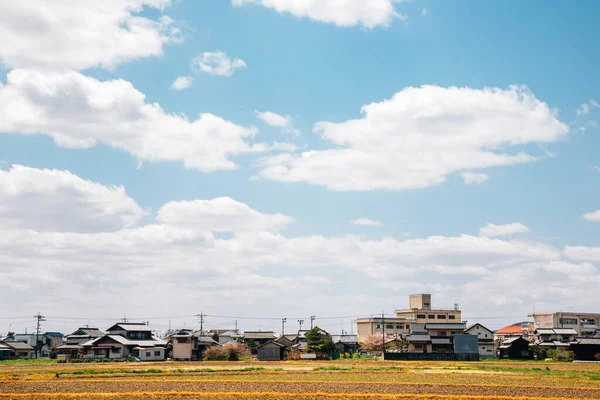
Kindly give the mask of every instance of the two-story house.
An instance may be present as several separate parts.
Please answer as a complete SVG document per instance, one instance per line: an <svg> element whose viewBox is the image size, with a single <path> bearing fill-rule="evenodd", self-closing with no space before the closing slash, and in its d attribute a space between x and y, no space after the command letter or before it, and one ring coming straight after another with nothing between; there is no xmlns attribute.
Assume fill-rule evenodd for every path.
<svg viewBox="0 0 600 400"><path fill-rule="evenodd" d="M472 325L465 329L464 334L476 335L478 338L478 348L479 354L481 358L495 358L496 353L495 350L494 336L494 332L479 323L477 323Z"/></svg>
<svg viewBox="0 0 600 400"><path fill-rule="evenodd" d="M170 340L172 348L172 358L176 360L193 361L201 360L203 354L206 349L212 346L216 346L220 345L212 337L203 335L198 331L195 332L191 330L183 329L170 336Z"/></svg>
<svg viewBox="0 0 600 400"><path fill-rule="evenodd" d="M107 334L99 338L94 339L81 344L83 348L84 358L126 358L130 356L135 357L143 361L156 361L165 359L165 350L167 342L159 338L152 335L152 330L146 325L142 323L129 323L122 322L114 325L107 329Z"/></svg>

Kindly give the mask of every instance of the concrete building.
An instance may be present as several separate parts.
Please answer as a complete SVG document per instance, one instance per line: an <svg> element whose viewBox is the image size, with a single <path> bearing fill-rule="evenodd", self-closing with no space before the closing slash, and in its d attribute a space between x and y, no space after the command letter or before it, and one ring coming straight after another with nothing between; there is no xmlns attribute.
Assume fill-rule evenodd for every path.
<svg viewBox="0 0 600 400"><path fill-rule="evenodd" d="M409 320L402 318L395 318L391 317L387 318L375 317L369 318L360 318L356 320L357 326L358 337L363 338L376 333L382 333L385 331L386 336L389 335L397 336L402 335L406 335L410 333L410 324L417 321Z"/></svg>
<svg viewBox="0 0 600 400"><path fill-rule="evenodd" d="M409 296L409 309L404 309L396 310L395 312L398 318L402 318L419 323L444 323L461 322L461 311L458 304L454 304L453 309L433 308L432 306L430 294L413 294Z"/></svg>
<svg viewBox="0 0 600 400"><path fill-rule="evenodd" d="M600 314L595 313L565 312L538 313L532 313L527 316L534 318L534 329L546 328L548 329L559 328L574 329L579 337L600 338Z"/></svg>

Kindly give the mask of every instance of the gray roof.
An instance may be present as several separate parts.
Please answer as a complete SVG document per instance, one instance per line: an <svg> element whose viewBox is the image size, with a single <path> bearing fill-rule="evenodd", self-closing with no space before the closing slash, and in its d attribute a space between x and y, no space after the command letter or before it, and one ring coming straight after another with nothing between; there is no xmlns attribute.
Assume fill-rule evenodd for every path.
<svg viewBox="0 0 600 400"><path fill-rule="evenodd" d="M82 346L91 346L95 345L99 341L107 337L123 345L129 346L134 345L143 347L164 346L168 343L163 340L155 337L153 337L153 340L131 340L124 337L120 335L107 335L100 338L82 344Z"/></svg>
<svg viewBox="0 0 600 400"><path fill-rule="evenodd" d="M243 337L246 339L275 339L275 335L273 331L257 332L247 332L249 331L245 332L244 333Z"/></svg>
<svg viewBox="0 0 600 400"><path fill-rule="evenodd" d="M415 335L411 334L406 337L406 340L409 342L427 342L431 340L431 337L428 335Z"/></svg>
<svg viewBox="0 0 600 400"><path fill-rule="evenodd" d="M554 332L557 334L562 335L577 335L577 333L574 329L570 328L554 328Z"/></svg>
<svg viewBox="0 0 600 400"><path fill-rule="evenodd" d="M217 345L220 344L211 338L213 337L202 336L196 336L198 341L200 344L211 345Z"/></svg>
<svg viewBox="0 0 600 400"><path fill-rule="evenodd" d="M432 344L450 344L450 338L432 338Z"/></svg>
<svg viewBox="0 0 600 400"><path fill-rule="evenodd" d="M538 328L540 329L536 329L536 333L544 335L550 335L555 333L553 329L549 328Z"/></svg>
<svg viewBox="0 0 600 400"><path fill-rule="evenodd" d="M17 341L5 341L4 343L10 347L16 350L34 350L34 348L26 343Z"/></svg>
<svg viewBox="0 0 600 400"><path fill-rule="evenodd" d="M66 345L61 345L56 347L57 352L58 351L63 350L78 350L84 348L80 345L68 345L64 344Z"/></svg>
<svg viewBox="0 0 600 400"><path fill-rule="evenodd" d="M144 324L138 323L118 323L106 330L115 330L136 331L152 331L152 329L148 326Z"/></svg>
<svg viewBox="0 0 600 400"><path fill-rule="evenodd" d="M335 343L339 343L354 344L358 343L358 335L332 335L331 337L333 342Z"/></svg>
<svg viewBox="0 0 600 400"><path fill-rule="evenodd" d="M104 335L105 333L97 328L80 328L71 334L66 336L68 338L78 338L83 337L81 338L90 337L100 337ZM81 331L84 334L77 334L76 336L76 333Z"/></svg>
<svg viewBox="0 0 600 400"><path fill-rule="evenodd" d="M438 329L460 330L464 330L466 325L465 323L426 323L428 324L425 324L427 330L431 329L440 330Z"/></svg>
<svg viewBox="0 0 600 400"><path fill-rule="evenodd" d="M577 341L578 344L587 345L600 345L600 338L578 338Z"/></svg>

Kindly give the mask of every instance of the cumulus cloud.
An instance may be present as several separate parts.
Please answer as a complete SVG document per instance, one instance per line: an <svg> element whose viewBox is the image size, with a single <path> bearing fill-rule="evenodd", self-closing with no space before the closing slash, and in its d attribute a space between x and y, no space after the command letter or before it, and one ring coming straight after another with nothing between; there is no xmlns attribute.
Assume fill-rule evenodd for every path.
<svg viewBox="0 0 600 400"><path fill-rule="evenodd" d="M496 225L489 222L487 225L481 228L479 232L480 236L485 237L491 237L506 236L516 234L529 232L529 228L521 223L513 223L502 225Z"/></svg>
<svg viewBox="0 0 600 400"><path fill-rule="evenodd" d="M532 300L551 309L567 304L583 309L594 305L595 291L600 283L600 273L593 263L600 261L599 248L567 247L564 251L543 243L467 235L435 236L406 240L389 237L372 240L356 235L325 236L321 235L287 236L280 231L294 219L282 214L261 212L230 198L204 199L168 202L144 225L126 228L140 211L121 188L111 188L81 179L65 171L39 170L23 167L14 167L2 175L0 204L4 207L0 213L3 228L0 237L0 315L19 309L23 315L33 315L43 298L45 315L65 315L84 318L106 318L118 316L191 315L197 313L197 302L201 301L206 312L223 315L235 307L240 315L261 316L312 315L326 300L332 303L330 311L342 315L360 314L402 307L405 300L376 294L391 287L397 293L432 292L436 305L450 305L458 296L465 314L526 315ZM58 324L50 318L44 326L65 329L62 320ZM39 211L29 208L26 196L34 198ZM488 294L489 301L481 302L481 292ZM278 328L265 321L262 328ZM105 218L112 222L94 225ZM78 229L84 225L93 229Z"/></svg>
<svg viewBox="0 0 600 400"><path fill-rule="evenodd" d="M600 222L600 210L597 210L597 211L584 214L582 217L584 219L591 222Z"/></svg>
<svg viewBox="0 0 600 400"><path fill-rule="evenodd" d="M238 69L246 68L247 64L242 59L229 57L225 52L218 51L216 52L205 52L191 61L191 67L193 71L198 73L201 72L214 75L230 77Z"/></svg>
<svg viewBox="0 0 600 400"><path fill-rule="evenodd" d="M188 88L192 86L194 80L193 77L187 76L180 76L182 77L177 77L173 83L171 84L170 88L176 90L183 90Z"/></svg>
<svg viewBox="0 0 600 400"><path fill-rule="evenodd" d="M427 16L431 14L431 9L425 8L423 8L421 12L421 16Z"/></svg>
<svg viewBox="0 0 600 400"><path fill-rule="evenodd" d="M236 165L230 158L239 154L268 150L268 146L250 143L256 133L255 129L242 126L205 112L192 121L183 115L165 112L158 103L146 103L144 94L135 89L131 83L123 80L100 81L76 72L44 72L22 69L9 71L6 85L0 89L0 133L37 134L41 133L52 137L59 146L74 148L89 148L99 142L114 148L126 151L139 160L152 162L165 161L182 161L186 167L206 172L235 169Z"/></svg>
<svg viewBox="0 0 600 400"><path fill-rule="evenodd" d="M167 203L158 211L157 221L173 226L182 226L204 231L221 232L266 231L278 230L294 220L282 214L264 214L252 209L244 204L227 197L223 197L210 200L176 201Z"/></svg>
<svg viewBox="0 0 600 400"><path fill-rule="evenodd" d="M383 225L380 221L374 220L367 218L361 218L354 220L350 221L350 223L356 225L360 226L373 227L379 227Z"/></svg>
<svg viewBox="0 0 600 400"><path fill-rule="evenodd" d="M91 232L116 230L134 225L143 217L145 212L134 200L127 196L122 186L107 187L81 178L67 171L30 168L14 164L8 171L0 170L0 230L16 228L57 231Z"/></svg>
<svg viewBox="0 0 600 400"><path fill-rule="evenodd" d="M398 190L424 188L445 182L450 174L467 170L512 165L536 161L539 157L522 151L523 145L531 143L551 143L568 137L568 127L557 119L556 111L538 99L527 88L514 86L507 89L476 89L451 87L424 86L405 88L388 100L363 106L363 118L339 122L318 122L313 129L334 147L324 150L311 150L298 154L283 154L263 159L260 174L263 178L287 182L306 182L339 191ZM520 150L511 152L512 147Z"/></svg>
<svg viewBox="0 0 600 400"><path fill-rule="evenodd" d="M271 111L266 111L262 112L256 111L256 114L259 119L265 123L270 126L281 128L283 132L288 133L295 135L298 135L300 132L293 127L292 122L292 117L288 115L282 115L275 113Z"/></svg>
<svg viewBox="0 0 600 400"><path fill-rule="evenodd" d="M243 6L249 4L256 4L272 9L281 14L288 13L299 18L309 18L316 21L327 23L331 23L341 27L348 27L360 25L369 28L374 28L380 26L389 26L392 22L394 18L405 19L406 17L396 11L394 5L399 0L345 0L345 1L333 0L231 0L234 6Z"/></svg>
<svg viewBox="0 0 600 400"><path fill-rule="evenodd" d="M470 185L479 185L485 182L490 178L487 174L468 172L465 172L460 174L463 178L465 184Z"/></svg>
<svg viewBox="0 0 600 400"><path fill-rule="evenodd" d="M25 67L39 67L59 69L69 68L78 70L95 67L112 68L120 64L143 57L162 55L164 43L181 40L181 35L171 19L165 16L157 20L143 17L139 14L145 7L162 10L171 4L171 0L111 0L105 1L83 0L56 0L50 4L43 0L29 0L27 1L2 1L2 11L0 15L0 35L3 39L0 49L0 59L12 68Z"/></svg>

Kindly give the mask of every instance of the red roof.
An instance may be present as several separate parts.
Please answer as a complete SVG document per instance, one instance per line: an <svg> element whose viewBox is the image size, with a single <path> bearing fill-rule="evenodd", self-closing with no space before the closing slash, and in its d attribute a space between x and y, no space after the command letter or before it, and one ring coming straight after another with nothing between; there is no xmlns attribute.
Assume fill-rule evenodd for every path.
<svg viewBox="0 0 600 400"><path fill-rule="evenodd" d="M514 323L516 324L509 325L500 329L496 331L495 330L495 334L505 335L508 334L522 334L523 332L523 327L524 323Z"/></svg>

